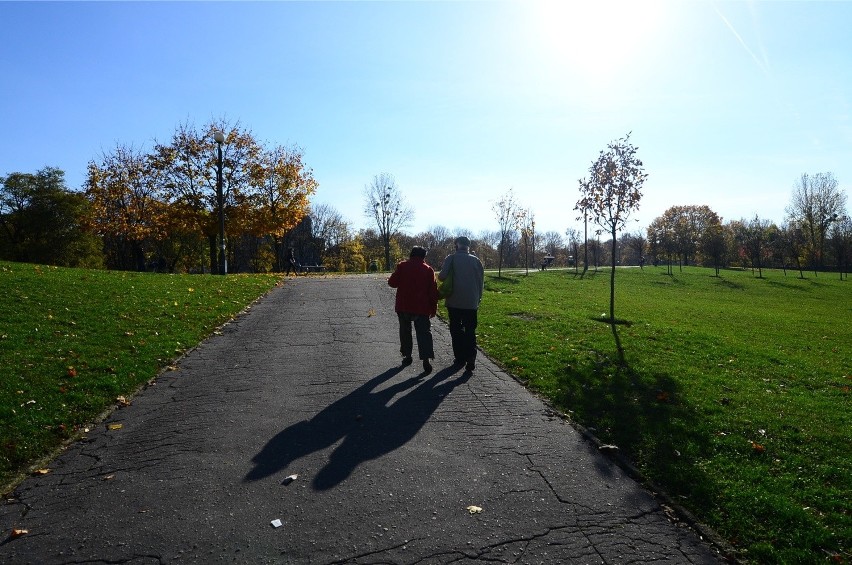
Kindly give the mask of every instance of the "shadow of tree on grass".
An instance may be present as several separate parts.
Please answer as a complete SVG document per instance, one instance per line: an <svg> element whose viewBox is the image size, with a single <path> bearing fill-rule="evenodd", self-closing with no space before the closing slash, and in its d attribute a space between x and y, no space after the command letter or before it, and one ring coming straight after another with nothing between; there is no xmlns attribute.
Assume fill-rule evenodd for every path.
<svg viewBox="0 0 852 565"><path fill-rule="evenodd" d="M572 413L574 420L584 426L604 443L616 445L623 456L641 470L650 480L669 491L687 498L689 507L702 509L712 508L718 494L718 489L694 461L709 457L712 451L711 440L696 422L700 415L682 401L680 387L677 381L668 374L640 374L623 361L598 351L595 356L567 365L558 376L561 393L558 399L560 407Z"/></svg>

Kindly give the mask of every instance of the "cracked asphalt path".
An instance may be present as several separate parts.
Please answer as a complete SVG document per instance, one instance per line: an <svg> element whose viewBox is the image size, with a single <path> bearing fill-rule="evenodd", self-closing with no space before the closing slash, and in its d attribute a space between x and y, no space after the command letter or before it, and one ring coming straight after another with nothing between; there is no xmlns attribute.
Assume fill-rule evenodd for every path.
<svg viewBox="0 0 852 565"><path fill-rule="evenodd" d="M423 376L419 363L400 368L393 291L382 276L291 278L188 354L177 365L51 463L51 474L26 479L1 508L0 525L4 534L21 527L30 533L0 542L0 562L8 564L151 563L467 564L472 563L720 563L719 553L691 530L670 520L660 503L572 428L483 355L473 374L452 367L448 327L435 318L435 372Z"/></svg>

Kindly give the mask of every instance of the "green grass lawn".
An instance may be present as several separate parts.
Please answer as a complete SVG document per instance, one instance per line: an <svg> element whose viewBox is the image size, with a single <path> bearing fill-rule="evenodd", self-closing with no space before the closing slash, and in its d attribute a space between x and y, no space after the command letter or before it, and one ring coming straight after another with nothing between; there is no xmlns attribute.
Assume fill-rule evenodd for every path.
<svg viewBox="0 0 852 565"><path fill-rule="evenodd" d="M109 408L130 395L178 357L279 282L279 275L188 276L68 269L21 263L0 262L0 441L0 485L6 490L30 465L49 454Z"/></svg>
<svg viewBox="0 0 852 565"><path fill-rule="evenodd" d="M609 318L609 269L577 277L573 271L550 271L487 277L478 330L480 346L508 370L609 445L613 444L651 480L730 542L744 558L757 563L796 563L849 562L852 536L852 402L849 395L852 384L852 283L831 274L808 275L804 281L792 273L765 270L762 280L744 271L723 271L718 279L710 269L687 268L668 277L663 268L618 269L616 281L616 317L626 363L620 364Z"/></svg>

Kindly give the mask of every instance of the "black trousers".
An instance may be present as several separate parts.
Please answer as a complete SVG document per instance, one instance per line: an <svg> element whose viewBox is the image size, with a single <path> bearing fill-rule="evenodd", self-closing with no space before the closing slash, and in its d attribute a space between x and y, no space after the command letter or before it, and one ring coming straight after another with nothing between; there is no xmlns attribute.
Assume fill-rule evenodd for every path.
<svg viewBox="0 0 852 565"><path fill-rule="evenodd" d="M451 336L454 358L459 361L466 362L474 362L477 353L476 344L476 336L475 332L478 321L478 311L475 309L465 309L448 307L449 321L449 327Z"/></svg>
<svg viewBox="0 0 852 565"><path fill-rule="evenodd" d="M412 356L413 347L412 334L412 325L413 323L417 341L419 356L422 360L434 358L433 339L431 332L431 324L429 316L425 315L397 312L399 323L400 351L404 358Z"/></svg>

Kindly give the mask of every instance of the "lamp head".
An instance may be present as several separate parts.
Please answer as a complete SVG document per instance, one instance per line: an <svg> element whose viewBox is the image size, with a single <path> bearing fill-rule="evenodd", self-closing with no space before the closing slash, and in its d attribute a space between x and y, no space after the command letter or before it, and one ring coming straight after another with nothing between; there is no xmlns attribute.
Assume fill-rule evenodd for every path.
<svg viewBox="0 0 852 565"><path fill-rule="evenodd" d="M220 131L215 131L213 135L214 140L217 144L221 144L225 142L225 138L224 134Z"/></svg>

